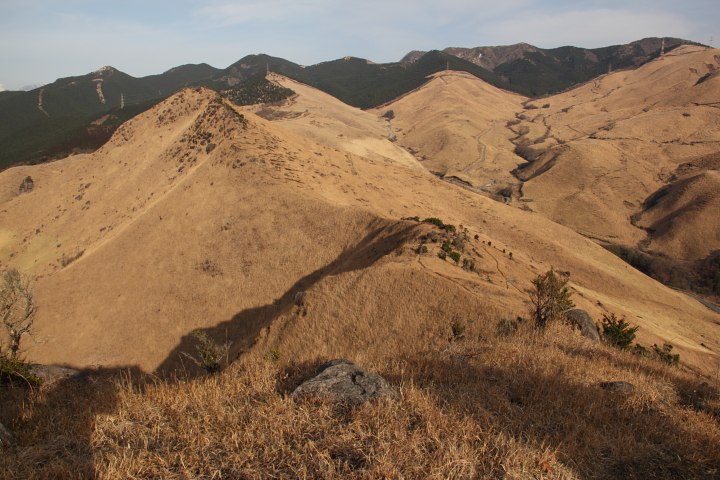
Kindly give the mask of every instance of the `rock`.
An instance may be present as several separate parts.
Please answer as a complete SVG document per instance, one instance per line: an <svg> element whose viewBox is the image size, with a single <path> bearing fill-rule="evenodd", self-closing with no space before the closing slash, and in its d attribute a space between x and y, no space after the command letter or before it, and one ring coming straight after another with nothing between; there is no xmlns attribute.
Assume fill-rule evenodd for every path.
<svg viewBox="0 0 720 480"><path fill-rule="evenodd" d="M628 393L632 392L636 387L632 384L627 382L621 381L611 381L609 382L604 382L600 384L600 387L606 390L614 391L622 393Z"/></svg>
<svg viewBox="0 0 720 480"><path fill-rule="evenodd" d="M31 373L41 379L45 383L53 383L60 380L71 379L81 380L85 378L85 374L83 372L70 368L50 365L32 364L30 368Z"/></svg>
<svg viewBox="0 0 720 480"><path fill-rule="evenodd" d="M350 405L359 405L371 400L383 398L397 399L399 395L381 376L374 373L365 371L349 360L343 359L335 359L321 365L316 372L316 376L306 381L295 389L292 395L297 398L308 397L314 397L318 399L327 399L335 403Z"/></svg>
<svg viewBox="0 0 720 480"><path fill-rule="evenodd" d="M15 444L15 440L11 432L0 422L0 446L5 447L11 446Z"/></svg>
<svg viewBox="0 0 720 480"><path fill-rule="evenodd" d="M593 320L587 312L581 309L574 309L567 312L567 317L570 322L578 326L581 330L583 336L595 342L600 342L600 336Z"/></svg>
<svg viewBox="0 0 720 480"><path fill-rule="evenodd" d="M208 154L215 149L216 145L217 144L211 143L206 146L206 153L208 153Z"/></svg>

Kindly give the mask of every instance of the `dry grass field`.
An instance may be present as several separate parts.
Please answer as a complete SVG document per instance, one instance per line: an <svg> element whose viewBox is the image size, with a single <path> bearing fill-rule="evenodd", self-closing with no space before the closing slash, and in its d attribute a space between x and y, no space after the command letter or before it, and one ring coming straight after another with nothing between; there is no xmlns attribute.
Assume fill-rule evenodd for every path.
<svg viewBox="0 0 720 480"><path fill-rule="evenodd" d="M439 478L587 479L618 478L715 478L720 467L717 389L677 369L588 341L564 325L555 324L542 333L522 325L514 334L498 331L497 312L491 308L481 311L467 329L465 341L449 344L445 340L405 355L390 347L361 364L385 376L401 393L401 400L375 403L352 409L325 403L294 400L289 394L326 357L309 350L291 360L263 360L257 351L217 375L207 377L139 380L131 375L98 376L91 382L68 381L29 392L24 389L8 390L0 400L0 420L14 428L22 448L9 450L0 455L0 475L4 478L229 478L252 479L279 478ZM630 393L602 389L600 383L619 380L633 383L637 387ZM443 336L451 335L448 323Z"/></svg>
<svg viewBox="0 0 720 480"><path fill-rule="evenodd" d="M0 455L1 475L11 478L698 478L718 475L717 373L720 366L720 316L691 298L648 278L576 231L535 212L540 196L526 211L441 180L427 171L439 169L477 186L520 188L509 172L520 162L512 150L519 134L505 126L522 107L521 98L494 90L479 81L448 73L376 113L364 112L328 101L319 91L292 84L298 95L287 104L250 108L273 122L227 103L210 90L188 88L123 125L101 150L43 165L16 167L0 173L0 269L17 268L35 277L36 327L45 342L26 353L29 361L88 369L92 374L88 383L61 382L31 390L4 387L0 401L0 422L16 433L19 445ZM612 312L639 327L637 341L645 345L670 343L682 357L679 369L590 342L564 324L538 333L524 321L516 333L503 334L498 327L528 313L533 278L553 268L567 276L575 304L597 320ZM345 357L386 377L401 393L401 400L352 410L294 401L288 395L324 359ZM182 354L195 351L195 329L231 346L224 372L208 378ZM447 144L433 128L464 98L473 98L464 124L455 118L446 133L460 136ZM637 385L628 395L602 389L599 383L622 380ZM456 227L456 235L408 217L436 217ZM690 186L667 194L656 205L698 195ZM448 343L454 321L468 326L464 342ZM427 140L433 158L399 149ZM386 109L394 109L395 144L387 140ZM700 190L714 181L710 173L692 170ZM458 262L440 256L445 240L461 255ZM557 168L559 163L524 183L523 190ZM578 153L590 137L563 144ZM18 187L30 175L34 190L19 194ZM467 149L474 166L462 163L458 148ZM527 120L510 128L527 127L526 136L538 128ZM411 113L424 104L426 115Z"/></svg>

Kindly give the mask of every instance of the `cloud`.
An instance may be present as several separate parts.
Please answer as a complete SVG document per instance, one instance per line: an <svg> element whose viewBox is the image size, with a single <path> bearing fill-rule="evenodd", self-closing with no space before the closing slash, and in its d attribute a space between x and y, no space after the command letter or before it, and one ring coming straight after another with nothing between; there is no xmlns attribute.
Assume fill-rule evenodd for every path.
<svg viewBox="0 0 720 480"><path fill-rule="evenodd" d="M0 84L0 92L5 91L5 89L3 85L4 84Z"/></svg>

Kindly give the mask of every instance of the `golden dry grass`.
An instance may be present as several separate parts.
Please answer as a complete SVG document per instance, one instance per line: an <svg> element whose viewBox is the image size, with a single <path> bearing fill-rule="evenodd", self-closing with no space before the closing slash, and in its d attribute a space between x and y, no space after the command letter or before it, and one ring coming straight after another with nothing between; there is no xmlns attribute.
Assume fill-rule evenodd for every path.
<svg viewBox="0 0 720 480"><path fill-rule="evenodd" d="M32 391L10 390L0 398L0 421L14 430L20 443L0 456L2 478L395 478L713 478L720 469L720 402L716 388L650 359L640 358L589 342L567 326L555 324L539 333L526 324L510 335L498 333L499 316L493 311L468 326L465 340L449 345L449 323L436 345L407 355L389 351L360 365L386 377L401 393L401 399L349 409L327 403L295 402L289 394L325 357L311 354L272 362L253 355L213 377L162 380L119 374L82 384L62 383ZM632 382L637 388L630 394L602 390L599 383L617 380Z"/></svg>

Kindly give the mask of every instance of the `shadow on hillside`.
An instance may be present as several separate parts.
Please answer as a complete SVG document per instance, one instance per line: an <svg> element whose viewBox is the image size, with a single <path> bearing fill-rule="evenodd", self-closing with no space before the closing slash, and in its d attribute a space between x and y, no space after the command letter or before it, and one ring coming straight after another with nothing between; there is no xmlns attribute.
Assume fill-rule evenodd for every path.
<svg viewBox="0 0 720 480"><path fill-rule="evenodd" d="M93 450L96 446L92 437L98 415L111 414L116 411L118 404L118 390L114 379L126 373L129 378L141 378L142 374L139 368L122 368L124 369L86 370L74 377L64 377L47 380L41 387L35 387L4 385L0 386L0 422L10 430L15 438L17 444L3 452L0 462L0 471L6 471L14 478L85 478L95 478L96 472Z"/></svg>
<svg viewBox="0 0 720 480"><path fill-rule="evenodd" d="M236 314L229 320L210 328L200 329L219 344L232 342L228 357L233 360L254 343L262 329L270 324L277 317L295 304L296 295L309 289L329 275L335 275L367 268L405 243L410 233L420 226L414 222L410 224L403 222L389 223L377 219L374 224L379 224L355 245L342 252L335 260L300 279L280 297L270 304L259 307L247 309ZM198 342L192 335L188 334L182 337L179 343L169 354L156 371L157 375L171 376L180 372L184 376L196 376L203 373L200 367L183 358L183 352L196 355Z"/></svg>
<svg viewBox="0 0 720 480"><path fill-rule="evenodd" d="M636 394L604 390L599 385L585 385L570 380L562 371L548 375L532 367L512 368L495 365L473 366L461 354L447 359L412 358L403 378L378 371L396 386L411 380L415 386L428 391L442 408L484 424L495 431L501 431L540 452L549 451L552 457L573 470L581 478L621 478L625 479L670 478L710 478L720 470L720 456L712 430L702 431L698 425L687 421L687 413L682 408L670 406L664 399L642 404ZM682 387L680 379L674 379L678 389ZM517 446L501 447L513 449Z"/></svg>

